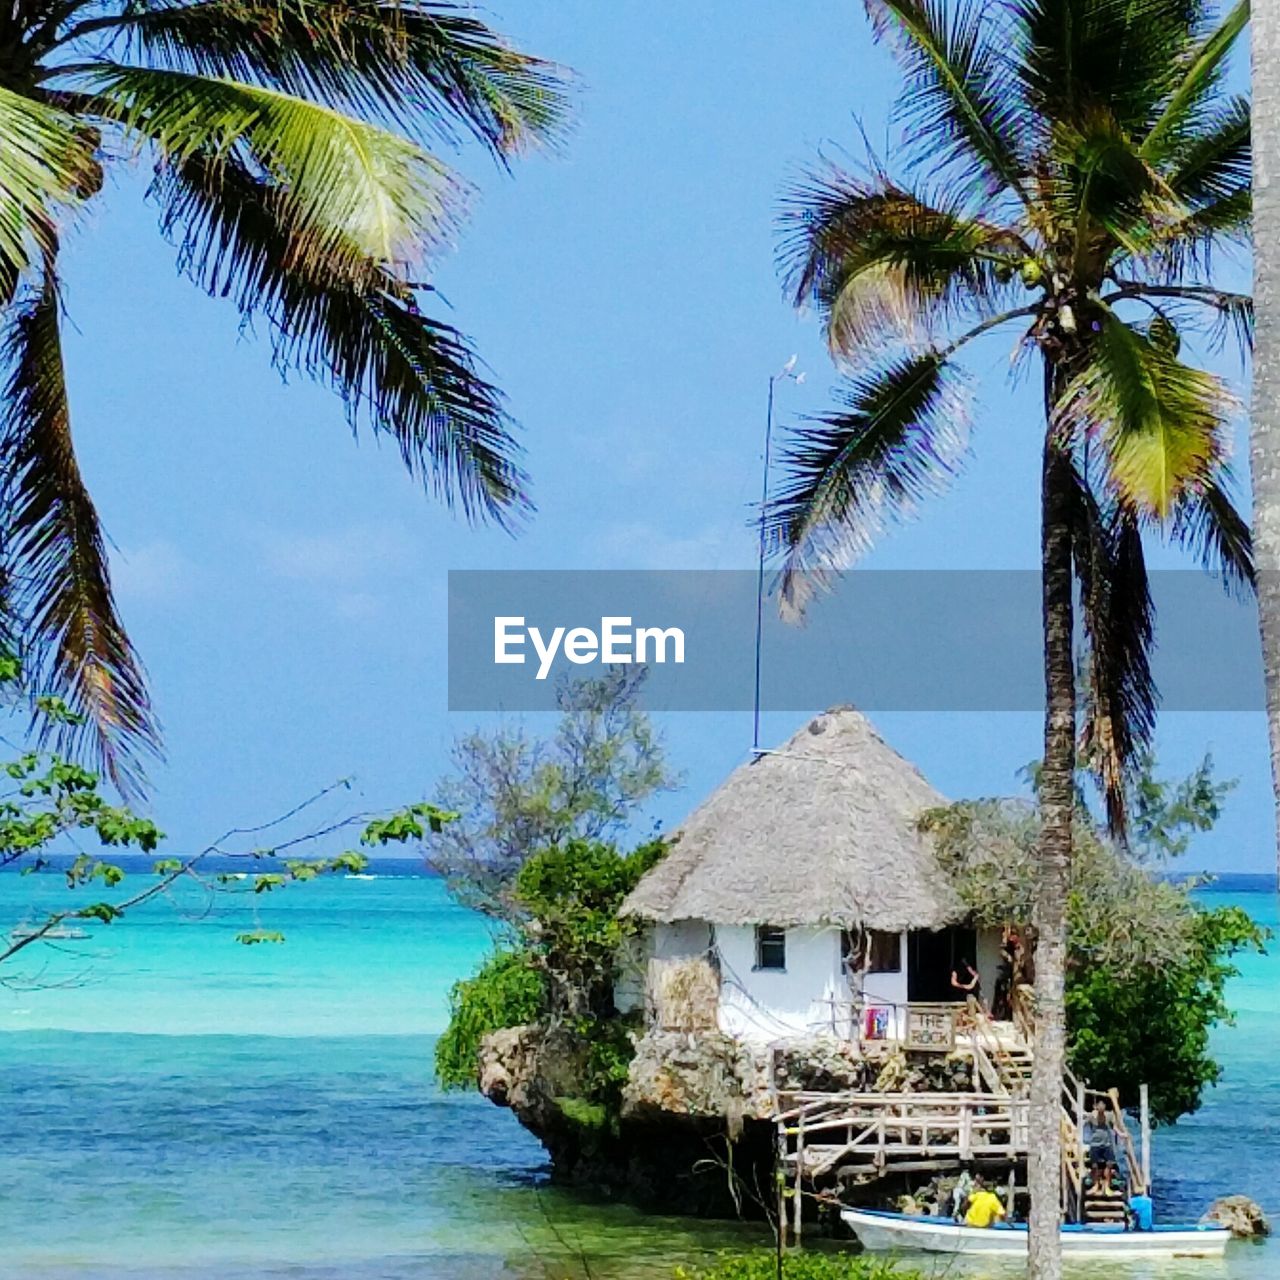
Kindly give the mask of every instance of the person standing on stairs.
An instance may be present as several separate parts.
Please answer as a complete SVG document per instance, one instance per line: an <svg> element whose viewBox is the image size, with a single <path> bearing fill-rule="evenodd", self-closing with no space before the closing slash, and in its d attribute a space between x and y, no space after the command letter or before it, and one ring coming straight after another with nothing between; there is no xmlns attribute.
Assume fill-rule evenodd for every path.
<svg viewBox="0 0 1280 1280"><path fill-rule="evenodd" d="M1109 1111L1104 1100L1100 1099L1096 1103L1092 1115L1084 1121L1082 1138L1087 1151L1090 1165L1096 1170L1115 1163L1118 1144L1116 1131L1111 1122Z"/></svg>

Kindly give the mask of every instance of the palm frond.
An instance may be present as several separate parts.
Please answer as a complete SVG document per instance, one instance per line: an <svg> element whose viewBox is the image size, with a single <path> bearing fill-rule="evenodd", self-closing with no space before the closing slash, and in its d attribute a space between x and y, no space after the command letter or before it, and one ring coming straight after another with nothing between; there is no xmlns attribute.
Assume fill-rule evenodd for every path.
<svg viewBox="0 0 1280 1280"><path fill-rule="evenodd" d="M1213 313L1212 323L1206 327L1210 348L1217 353L1231 346L1237 350L1245 364L1253 349L1255 326L1255 309L1252 296L1204 287L1185 287L1178 291L1176 287L1168 291L1181 299L1207 309Z"/></svg>
<svg viewBox="0 0 1280 1280"><path fill-rule="evenodd" d="M1072 440L1098 436L1106 452L1108 476L1120 504L1141 516L1167 519L1182 492L1212 475L1224 455L1224 428L1235 403L1219 378L1178 361L1176 354L1105 310L1100 330L1088 348L1088 363L1070 384L1054 411L1054 428Z"/></svg>
<svg viewBox="0 0 1280 1280"><path fill-rule="evenodd" d="M1072 468L1075 490L1072 496L1073 561L1080 590L1081 617L1087 646L1087 673L1081 754L1102 789L1111 834L1123 839L1127 825L1126 800L1133 771L1150 745L1155 726L1158 697L1151 668L1154 633L1154 607L1150 592L1140 527L1132 511L1117 503L1099 504L1088 479L1078 468Z"/></svg>
<svg viewBox="0 0 1280 1280"><path fill-rule="evenodd" d="M1181 216L1154 224L1151 246L1137 256L1144 267L1160 278L1174 284L1191 270L1202 272L1210 269L1215 248L1228 243L1247 244L1251 233L1252 207L1251 107L1247 98L1235 97L1208 113L1198 130L1183 137L1163 158L1161 167L1170 190L1185 208Z"/></svg>
<svg viewBox="0 0 1280 1280"><path fill-rule="evenodd" d="M92 167L92 154L73 118L49 105L0 87L0 306L9 303L20 277L30 264L55 248L57 212L77 201Z"/></svg>
<svg viewBox="0 0 1280 1280"><path fill-rule="evenodd" d="M293 251L326 259L344 245L381 262L415 265L451 238L465 187L443 165L410 140L325 107L274 90L173 71L105 64L79 76L95 93L88 109L115 121L154 146L165 161L178 165L197 154L220 164L237 163L287 189L300 238Z"/></svg>
<svg viewBox="0 0 1280 1280"><path fill-rule="evenodd" d="M1256 584L1256 567L1250 527L1230 499L1231 474L1224 463L1208 478L1190 487L1180 498L1175 509L1170 530L1171 538L1192 552L1206 569L1219 575L1228 589L1251 593Z"/></svg>
<svg viewBox="0 0 1280 1280"><path fill-rule="evenodd" d="M1102 301L1108 304L1122 300L1140 300L1158 312L1162 303L1169 301L1178 305L1197 330L1207 332L1210 345L1216 352L1233 345L1244 358L1252 352L1255 324L1255 310L1252 296L1194 283L1168 285L1117 279L1118 289L1103 296ZM1213 313L1212 322L1207 326L1200 321L1205 311Z"/></svg>
<svg viewBox="0 0 1280 1280"><path fill-rule="evenodd" d="M919 325L932 337L935 322L960 313L987 314L1005 293L1027 251L1011 230L964 215L959 208L941 202L934 204L876 174L867 180L830 166L791 189L784 201L779 266L798 307L813 302L824 316L831 351L846 360L879 353L888 343L913 335Z"/></svg>
<svg viewBox="0 0 1280 1280"><path fill-rule="evenodd" d="M1153 240L1134 256L1135 266L1158 282L1176 282L1192 272L1202 276L1212 273L1218 252L1232 246L1248 246L1252 232L1252 190L1249 182L1237 191L1204 205L1186 216L1155 226Z"/></svg>
<svg viewBox="0 0 1280 1280"><path fill-rule="evenodd" d="M158 732L142 669L116 609L100 522L79 470L72 439L59 328L57 284L48 266L41 289L15 311L5 335L0 358L8 372L0 442L5 556L12 595L33 680L45 691L60 695L84 723L48 725L62 751L72 755L87 747L121 791L135 794L144 782L144 760L158 752Z"/></svg>
<svg viewBox="0 0 1280 1280"><path fill-rule="evenodd" d="M1234 196L1249 187L1252 174L1251 131L1251 108L1248 98L1234 97L1212 113L1200 130L1182 139L1176 148L1171 148L1166 158L1166 179L1171 189L1190 207L1196 210Z"/></svg>
<svg viewBox="0 0 1280 1280"><path fill-rule="evenodd" d="M1220 82L1227 59L1249 20L1251 0L1238 0L1219 25L1186 60L1185 71L1180 82L1142 142L1141 154L1155 162L1177 146L1180 139L1192 131L1198 120L1200 107L1209 100Z"/></svg>
<svg viewBox="0 0 1280 1280"><path fill-rule="evenodd" d="M1089 111L1108 108L1122 130L1133 137L1144 137L1182 83L1188 61L1203 40L1208 9L1203 0L1010 0L1020 28L1014 43L1014 57L1023 94L1029 106L1045 120L1060 124L1081 121Z"/></svg>
<svg viewBox="0 0 1280 1280"><path fill-rule="evenodd" d="M1018 135L1023 123L1018 96L1012 92L1002 51L992 37L984 0L960 0L948 5L939 0L864 0L877 37L891 41L909 78L898 108L919 156L928 159L930 166L951 165L962 180L974 180L991 196L1003 191L1025 195L1022 185L1025 176L1019 156Z"/></svg>
<svg viewBox="0 0 1280 1280"><path fill-rule="evenodd" d="M429 135L455 144L464 129L501 158L540 142L554 141L567 122L566 75L555 65L518 51L477 18L471 5L419 0L391 4L377 0L333 0L320 6L305 0L154 0L144 7L130 7L116 18L95 19L92 26L122 31L130 52L152 63L205 76L247 82L393 122L417 136Z"/></svg>
<svg viewBox="0 0 1280 1280"><path fill-rule="evenodd" d="M307 232L294 221L291 196L231 160L194 155L160 170L152 190L162 207L164 231L179 243L180 265L212 296L231 296L246 320L261 315L270 321L275 362L282 371L297 369L331 386L344 399L353 428L362 423L395 439L406 467L449 505L457 501L468 518L492 518L502 525L528 507L518 452L499 392L482 376L468 342L456 329L422 315L412 290L375 259L362 256L354 244L339 245L330 264L298 249Z"/></svg>
<svg viewBox="0 0 1280 1280"><path fill-rule="evenodd" d="M1217 319L1210 332L1210 341L1215 350L1221 350L1229 346L1234 346L1245 357L1253 351L1255 326L1255 310L1252 296L1226 292L1215 292L1207 296L1206 303L1216 311Z"/></svg>
<svg viewBox="0 0 1280 1280"><path fill-rule="evenodd" d="M1170 188L1145 160L1108 106L1094 106L1080 111L1074 120L1055 122L1048 150L1056 180L1042 184L1046 206L1058 224L1073 228L1078 266L1083 267L1093 259L1102 267L1115 245L1135 255L1147 250L1160 223L1181 216L1185 211Z"/></svg>
<svg viewBox="0 0 1280 1280"><path fill-rule="evenodd" d="M799 612L816 589L866 550L888 521L908 516L918 500L944 486L956 472L966 446L966 410L961 372L937 351L908 355L850 382L838 410L802 423L791 431L782 448L781 469L785 478L766 511L765 530L768 540L783 552L782 599L784 610Z"/></svg>
<svg viewBox="0 0 1280 1280"><path fill-rule="evenodd" d="M1156 225L1152 248L1141 256L1144 266L1166 281L1176 282L1190 271L1206 272L1211 268L1215 249L1226 244L1248 245L1252 227L1251 107L1247 98L1236 97L1212 113L1199 132L1184 139L1166 158L1167 182L1188 211L1181 217Z"/></svg>

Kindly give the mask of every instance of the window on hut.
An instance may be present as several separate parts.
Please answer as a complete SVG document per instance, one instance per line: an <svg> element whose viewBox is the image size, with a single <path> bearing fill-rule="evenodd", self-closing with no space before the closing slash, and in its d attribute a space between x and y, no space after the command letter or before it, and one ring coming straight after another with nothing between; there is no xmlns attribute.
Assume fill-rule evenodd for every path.
<svg viewBox="0 0 1280 1280"><path fill-rule="evenodd" d="M864 972L872 974L901 972L901 934L875 930L846 931L842 935L842 956L847 972L855 976Z"/></svg>
<svg viewBox="0 0 1280 1280"><path fill-rule="evenodd" d="M767 925L757 925L755 931L756 961L755 968L762 970L786 970L786 932L783 928Z"/></svg>
<svg viewBox="0 0 1280 1280"><path fill-rule="evenodd" d="M873 973L894 973L901 972L901 937L900 933L872 930L868 932L869 948L868 972Z"/></svg>

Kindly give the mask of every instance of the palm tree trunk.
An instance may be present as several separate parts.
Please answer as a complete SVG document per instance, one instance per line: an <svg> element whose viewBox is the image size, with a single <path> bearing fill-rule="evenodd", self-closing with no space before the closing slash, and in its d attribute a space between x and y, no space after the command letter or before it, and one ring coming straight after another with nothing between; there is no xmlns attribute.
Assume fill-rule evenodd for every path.
<svg viewBox="0 0 1280 1280"><path fill-rule="evenodd" d="M1280 162L1280 0L1255 0L1252 6L1254 207L1253 214L1254 293L1256 308L1256 325L1251 423L1251 462L1253 505L1253 534L1258 574L1258 595L1273 781L1276 799L1277 857L1280 866L1280 194L1272 190L1272 178Z"/></svg>
<svg viewBox="0 0 1280 1280"><path fill-rule="evenodd" d="M1029 1280L1059 1280L1062 1270L1060 1241L1062 1170L1061 1096L1065 1056L1065 1007L1066 907L1072 851L1072 824L1075 800L1075 698L1072 637L1073 628L1071 460L1049 428L1046 435L1042 475L1042 592L1046 705L1044 752L1039 794L1041 818L1035 983L1037 1012L1031 1091L1029 1186L1031 1200ZM1048 398L1052 403L1054 378L1051 372Z"/></svg>

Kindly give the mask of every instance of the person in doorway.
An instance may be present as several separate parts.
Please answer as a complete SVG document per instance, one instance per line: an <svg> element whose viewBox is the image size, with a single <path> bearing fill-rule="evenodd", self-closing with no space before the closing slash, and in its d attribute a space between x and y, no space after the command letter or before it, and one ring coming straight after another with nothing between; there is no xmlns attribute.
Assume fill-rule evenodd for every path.
<svg viewBox="0 0 1280 1280"><path fill-rule="evenodd" d="M974 1177L974 1188L964 1220L966 1226L981 1228L989 1228L1005 1218L1006 1214L1005 1208L997 1196L986 1188L984 1179L980 1174Z"/></svg>
<svg viewBox="0 0 1280 1280"><path fill-rule="evenodd" d="M951 985L953 989L963 994L969 1025L974 1025L981 1013L981 980L979 974L967 958L961 958L957 966L951 973Z"/></svg>
<svg viewBox="0 0 1280 1280"><path fill-rule="evenodd" d="M1013 1016L1013 994L1020 939L1018 933L1012 926L1006 925L1002 932L1000 960L993 997L992 1010L993 1019L997 1021L1011 1021Z"/></svg>

